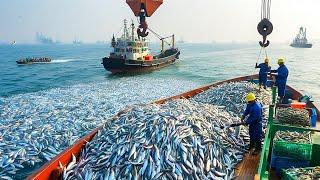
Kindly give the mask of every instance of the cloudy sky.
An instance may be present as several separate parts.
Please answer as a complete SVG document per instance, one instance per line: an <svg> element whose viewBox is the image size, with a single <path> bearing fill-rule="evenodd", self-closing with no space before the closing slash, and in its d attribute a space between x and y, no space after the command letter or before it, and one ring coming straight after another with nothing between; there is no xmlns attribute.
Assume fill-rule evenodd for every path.
<svg viewBox="0 0 320 180"><path fill-rule="evenodd" d="M0 0L0 42L16 40L17 42L28 43L35 43L35 32L42 32L63 42L71 42L76 36L86 42L95 42L99 40L109 40L113 33L117 33L120 29L124 18L131 19L135 19L132 12L125 2L125 0ZM261 39L256 30L256 26L260 19L260 0L164 0L164 3L152 17L148 18L149 26L160 34L165 35L175 33L178 38L182 38L186 41L193 42L229 42L234 41L241 42L256 41ZM320 13L319 9L320 5L320 0L272 0L271 19L274 25L274 31L270 38L274 42L287 42L293 38L297 32L299 27L303 26L307 27L309 39L320 39Z"/></svg>

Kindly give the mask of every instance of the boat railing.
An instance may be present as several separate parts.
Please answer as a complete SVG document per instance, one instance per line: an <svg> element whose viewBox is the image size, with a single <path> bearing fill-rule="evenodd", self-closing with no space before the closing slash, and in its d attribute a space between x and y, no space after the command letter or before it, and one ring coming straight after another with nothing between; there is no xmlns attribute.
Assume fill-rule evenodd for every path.
<svg viewBox="0 0 320 180"><path fill-rule="evenodd" d="M301 127L289 125L286 125L280 124L274 121L275 119L276 110L277 106L275 100L277 95L276 88L277 87L273 87L272 90L272 103L269 107L269 112L267 125L267 129L265 135L264 143L263 148L260 155L260 160L258 169L258 173L255 177L255 179L263 180L265 179L269 179L270 177L270 172L269 174L270 167L269 163L272 152L273 140L277 131L284 130L294 131L301 132L305 131L314 132L320 132L320 129L305 127ZM314 155L318 153L312 152L312 160L311 165L319 165L320 159L320 155L318 158ZM320 145L317 145L317 148L313 148L313 152L314 151L320 152ZM294 89L288 86L288 89L293 90L295 90ZM314 106L313 104L309 104L310 107ZM300 94L299 92L296 96Z"/></svg>

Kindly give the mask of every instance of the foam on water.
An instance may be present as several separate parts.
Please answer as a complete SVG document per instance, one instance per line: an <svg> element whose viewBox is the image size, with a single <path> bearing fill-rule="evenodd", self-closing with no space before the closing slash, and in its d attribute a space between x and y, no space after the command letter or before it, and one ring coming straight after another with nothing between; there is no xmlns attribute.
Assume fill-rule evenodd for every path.
<svg viewBox="0 0 320 180"><path fill-rule="evenodd" d="M68 62L77 61L77 59L69 58L71 59L55 59L50 62L52 63L64 63Z"/></svg>

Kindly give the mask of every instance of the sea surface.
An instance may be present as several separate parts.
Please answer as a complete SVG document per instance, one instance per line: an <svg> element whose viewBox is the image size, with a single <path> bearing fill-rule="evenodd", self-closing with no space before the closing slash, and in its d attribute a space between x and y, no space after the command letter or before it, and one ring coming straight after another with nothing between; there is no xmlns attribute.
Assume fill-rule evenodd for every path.
<svg viewBox="0 0 320 180"><path fill-rule="evenodd" d="M3 130L2 123L10 119L10 122L30 120L41 121L41 124L46 124L46 115L49 114L48 106L52 106L56 115L49 118L61 119L67 117L73 119L90 114L92 124L97 126L101 124L117 112L129 105L147 103L162 98L171 96L210 83L235 77L257 73L254 67L256 62L262 63L263 57L259 57L260 47L256 44L194 44L185 43L177 45L181 50L180 60L173 65L154 72L135 75L114 75L106 72L101 63L101 59L111 52L109 45L102 44L82 45L17 45L13 46L5 45L0 45L0 136ZM312 100L319 104L320 100L320 67L320 47L316 43L312 49L298 49L292 48L285 44L271 44L267 51L273 69L277 68L276 62L278 57L284 57L290 72L288 83L301 92L313 96ZM17 65L15 61L27 57L49 57L53 59L51 63L47 64ZM155 53L161 47L154 43L151 47ZM92 127L83 132L78 132L79 138L95 127ZM26 170L26 174L30 173L34 168ZM21 131L10 133L18 135Z"/></svg>
<svg viewBox="0 0 320 180"><path fill-rule="evenodd" d="M0 97L4 97L9 98L18 94L32 93L57 88L71 87L75 85L84 84L106 83L115 81L120 84L129 81L130 82L148 80L142 84L149 84L151 88L157 88L157 86L168 86L165 88L174 89L180 92L181 88L185 90L187 88L167 84L154 84L153 81L166 79L175 80L179 82L188 82L192 87L201 85L238 76L246 75L259 72L253 68L254 63L263 61L264 52L262 52L259 60L258 60L260 49L258 45L250 44L192 44L184 43L178 45L181 50L181 57L179 62L172 66L150 73L137 75L133 76L129 75L123 76L113 75L105 71L101 64L101 59L107 55L111 50L110 46L105 44L97 45L19 45L14 46L4 45L0 45ZM304 49L292 48L285 44L271 44L267 51L273 69L277 68L276 61L278 57L284 57L290 72L289 79L289 84L307 94L312 95L314 101L319 102L320 94L319 88L320 84L318 80L320 77L320 46L316 44L312 49ZM17 65L15 61L21 58L30 57L44 57L42 56L53 58L52 64ZM158 52L159 46L153 44L152 48L154 52Z"/></svg>

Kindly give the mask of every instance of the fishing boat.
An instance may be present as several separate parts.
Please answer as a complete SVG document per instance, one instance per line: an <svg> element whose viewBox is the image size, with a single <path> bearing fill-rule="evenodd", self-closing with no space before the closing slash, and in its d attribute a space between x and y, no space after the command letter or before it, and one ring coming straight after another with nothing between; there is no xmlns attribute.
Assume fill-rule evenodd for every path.
<svg viewBox="0 0 320 180"><path fill-rule="evenodd" d="M290 129L303 131L306 130L316 132L320 132L320 130L313 128L307 128L291 126L284 125L273 122L274 112L276 106L276 91L274 86L272 89L273 92L272 103L269 107L269 115L263 148L263 150L260 154L260 156L253 156L249 154L246 154L241 162L237 165L236 170L237 179L241 179L245 180L252 179L279 179L272 169L270 167L270 163L274 134L276 130L285 130ZM76 142L75 142L73 146L69 147L28 177L28 179L44 180L49 179L59 179L59 171L58 167L60 162L64 166L68 165L71 162L73 154L78 157L80 153L82 148L89 142L90 142L97 133L102 127L98 127L90 133ZM223 81L218 82L201 87L178 95L163 99L158 100L152 103L162 104L170 100L177 99L188 99L213 87L216 87L220 85L225 83L247 81L255 83L258 83L258 75L247 76L239 77ZM302 95L302 94L290 86L286 86L291 99L299 99ZM320 114L314 103L310 101L306 105L307 108L314 108L318 114ZM320 165L320 157L315 157L313 160L313 165ZM316 152L320 152L320 145L316 145L314 149L316 156ZM320 121L319 115L317 121Z"/></svg>
<svg viewBox="0 0 320 180"><path fill-rule="evenodd" d="M162 46L161 52L156 55L152 55L148 46L148 42L145 38L137 37L135 35L135 27L133 23L131 25L131 35L127 26L127 22L125 19L124 24L124 28L122 36L116 40L114 36L113 36L111 44L113 48L113 52L111 52L109 56L102 59L102 63L105 69L113 73L127 73L146 72L151 71L162 68L174 63L179 57L180 53L179 49L175 48L174 35L170 36L172 39L172 46L168 49L164 49L165 39L170 38L161 38Z"/></svg>
<svg viewBox="0 0 320 180"><path fill-rule="evenodd" d="M16 60L17 64L28 64L43 63L49 63L51 62L51 58L45 57L41 57L39 58L29 58L21 59L17 61Z"/></svg>
<svg viewBox="0 0 320 180"><path fill-rule="evenodd" d="M306 28L300 27L299 33L298 33L293 41L290 45L291 47L300 48L312 48L312 44L308 42L306 35Z"/></svg>

